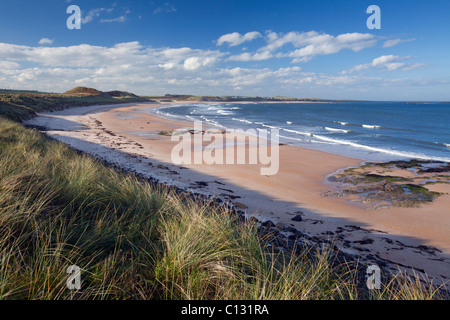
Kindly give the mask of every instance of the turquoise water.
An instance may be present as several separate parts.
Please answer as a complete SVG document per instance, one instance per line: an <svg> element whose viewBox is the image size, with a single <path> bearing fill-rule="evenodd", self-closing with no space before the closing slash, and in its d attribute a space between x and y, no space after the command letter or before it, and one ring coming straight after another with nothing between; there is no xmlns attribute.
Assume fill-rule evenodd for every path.
<svg viewBox="0 0 450 320"><path fill-rule="evenodd" d="M332 103L220 103L182 104L150 111L167 117L201 121L214 126L235 129L278 129L281 142L374 161L417 158L450 162L450 103L368 102L334 102Z"/></svg>

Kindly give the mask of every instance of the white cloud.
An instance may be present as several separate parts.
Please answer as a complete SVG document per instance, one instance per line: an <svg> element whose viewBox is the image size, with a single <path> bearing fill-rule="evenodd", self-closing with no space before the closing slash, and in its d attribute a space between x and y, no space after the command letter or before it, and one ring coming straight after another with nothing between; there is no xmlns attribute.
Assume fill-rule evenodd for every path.
<svg viewBox="0 0 450 320"><path fill-rule="evenodd" d="M373 60L371 63L372 66L377 67L384 66L388 66L393 63L396 63L396 61L404 60L410 58L409 56L403 57L391 55L384 55L374 59Z"/></svg>
<svg viewBox="0 0 450 320"><path fill-rule="evenodd" d="M403 61L412 58L409 56L404 56L404 57L392 55L384 55L374 59L371 63L357 65L348 70L343 71L342 74L346 74L368 69L371 68L383 69L389 71L393 71L397 70L406 71L416 69L426 65L422 63L409 64Z"/></svg>
<svg viewBox="0 0 450 320"><path fill-rule="evenodd" d="M65 47L34 47L0 43L0 87L10 87L16 82L16 87L20 87L27 83L32 87L37 85L43 90L49 90L50 84L53 83L52 91L59 89L64 91L71 87L79 84L90 85L102 88L106 87L110 89L124 87L123 89L144 88L156 88L169 79L178 79L177 85L181 83L186 86L194 86L199 83L207 83L209 78L216 78L215 66L224 54L219 51L185 48L158 48L144 47L138 42L118 43L112 47L94 46L85 44ZM36 64L31 68L21 68L21 63ZM191 79L194 71L201 71L202 75L197 74L199 79Z"/></svg>
<svg viewBox="0 0 450 320"><path fill-rule="evenodd" d="M118 5L115 3L113 3L111 8L97 8L89 10L85 15L83 12L81 22L84 24L91 22L95 19L105 15L111 16L111 14L116 9L114 8ZM124 14L118 17L112 18L110 17L106 18L102 18L99 22L103 23L124 22L127 20L127 15L131 13L132 12L128 9L124 9Z"/></svg>
<svg viewBox="0 0 450 320"><path fill-rule="evenodd" d="M383 47L387 48L388 47L393 47L401 43L403 43L413 41L416 39L414 38L410 39L394 39L388 40L383 43Z"/></svg>
<svg viewBox="0 0 450 320"><path fill-rule="evenodd" d="M205 67L213 65L217 60L217 56L211 56L207 54L202 57L197 56L191 57L185 60L183 64L184 68L187 70L196 70L202 67Z"/></svg>
<svg viewBox="0 0 450 320"><path fill-rule="evenodd" d="M279 58L286 57L292 58L292 62L305 62L317 55L324 55L333 54L345 49L348 49L357 52L366 48L373 47L377 43L378 38L371 34L365 33L350 33L334 36L327 34L314 31L304 32L289 32L285 34L279 34L267 30L265 39L267 44L260 48L254 53L244 53L237 55L231 56L229 60L240 61L255 61L266 60L275 57ZM217 42L218 45L228 42L232 46L237 45L243 42L245 37L237 33L233 33L222 36ZM289 46L289 50L281 51L282 47ZM290 49L294 46L295 50Z"/></svg>
<svg viewBox="0 0 450 320"><path fill-rule="evenodd" d="M251 41L262 36L259 32L255 31L251 31L243 35L239 34L241 33L235 32L223 35L217 39L217 46L220 46L226 43L231 47L239 45L245 42Z"/></svg>
<svg viewBox="0 0 450 320"><path fill-rule="evenodd" d="M54 40L52 39L47 38L43 38L41 39L40 39L38 43L41 45L47 44L51 44L49 45L53 44Z"/></svg>
<svg viewBox="0 0 450 320"><path fill-rule="evenodd" d="M192 57L187 59L186 59L184 63L184 68L188 70L195 70L201 67L202 63L201 63L199 58L197 57Z"/></svg>
<svg viewBox="0 0 450 320"><path fill-rule="evenodd" d="M269 59L273 57L272 53L268 51L264 51L260 52L257 52L253 54L251 54L247 52L242 53L242 54L230 56L228 60L233 61L256 61L265 60Z"/></svg>
<svg viewBox="0 0 450 320"><path fill-rule="evenodd" d="M95 18L100 16L102 12L106 11L108 9L104 8L94 8L96 9L91 9L86 15L82 15L81 22L81 23L85 24L93 21L94 19Z"/></svg>
<svg viewBox="0 0 450 320"><path fill-rule="evenodd" d="M301 68L297 66L295 66L293 67L279 68L279 69L275 71L275 73L281 76L285 75L289 76L297 72L300 72L301 70Z"/></svg>
<svg viewBox="0 0 450 320"><path fill-rule="evenodd" d="M309 44L299 49L297 49L287 54L288 57L294 58L292 62L304 62L309 60L316 55L327 55L337 53L345 49L351 50L357 52L367 48L375 46L377 39L372 34L352 33L345 34L342 34L335 37L327 34L313 34L300 40L300 45L305 44Z"/></svg>
<svg viewBox="0 0 450 320"><path fill-rule="evenodd" d="M174 63L165 63L161 64L158 64L158 66L166 70L170 70L174 68L177 65Z"/></svg>
<svg viewBox="0 0 450 320"><path fill-rule="evenodd" d="M221 95L241 94L246 95L285 95L309 97L338 98L367 98L371 96L354 96L353 92L373 92L382 87L393 92L406 92L398 88L408 88L431 85L430 81L418 81L421 79L391 80L382 75L370 76L360 71L367 70L402 71L420 68L424 64L412 63L411 56L384 55L339 74L305 72L297 65L286 66L281 63L275 68L262 68L244 61L261 61L266 59L286 57L310 59L316 55L335 53L345 49L357 51L372 45L371 41L378 40L372 36L361 34L347 34L335 36L313 32L301 33L278 34L268 31L264 37L266 44L255 52L241 52L235 55L219 50L206 50L187 47L175 48L157 48L143 45L136 41L116 44L112 46L97 46L85 44L58 47L30 46L0 43L0 87L9 88L32 88L37 90L62 92L77 85L90 86L103 90L119 89L144 94L183 93ZM449 83L433 82L434 86L448 87ZM291 53L303 49L302 54L296 57ZM230 60L234 61L231 67L227 65Z"/></svg>
<svg viewBox="0 0 450 320"><path fill-rule="evenodd" d="M11 70L19 68L21 66L18 63L9 61L0 61L0 69L7 70Z"/></svg>
<svg viewBox="0 0 450 320"><path fill-rule="evenodd" d="M124 22L128 19L124 16L120 16L120 17L109 19L102 19L101 18L100 23L105 23L120 22Z"/></svg>
<svg viewBox="0 0 450 320"><path fill-rule="evenodd" d="M154 14L163 13L170 13L175 12L177 11L175 7L171 4L167 2L162 5L156 8L153 12Z"/></svg>

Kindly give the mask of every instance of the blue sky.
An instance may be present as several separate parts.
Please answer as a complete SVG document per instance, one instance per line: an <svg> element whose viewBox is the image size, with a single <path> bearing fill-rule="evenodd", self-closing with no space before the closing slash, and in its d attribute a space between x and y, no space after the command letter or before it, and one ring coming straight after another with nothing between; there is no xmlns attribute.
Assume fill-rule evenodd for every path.
<svg viewBox="0 0 450 320"><path fill-rule="evenodd" d="M43 0L37 1L3 0L0 15L0 87L62 92L77 85L90 86L103 90L121 89L143 94L187 93L205 95L258 95L262 96L283 95L289 96L346 99L397 100L450 100L450 1L369 1L359 0L337 1L217 1L147 1ZM81 30L70 30L66 28L67 8L71 4L80 6L82 13ZM381 30L369 30L366 25L368 5L377 4L381 10Z"/></svg>

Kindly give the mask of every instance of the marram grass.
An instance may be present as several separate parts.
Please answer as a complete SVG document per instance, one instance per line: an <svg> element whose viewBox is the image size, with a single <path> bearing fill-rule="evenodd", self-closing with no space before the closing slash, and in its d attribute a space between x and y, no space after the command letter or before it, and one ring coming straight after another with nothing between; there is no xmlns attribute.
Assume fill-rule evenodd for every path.
<svg viewBox="0 0 450 320"><path fill-rule="evenodd" d="M425 286L414 278L400 276L369 295L361 295L357 287L355 270L344 267L334 268L328 250L323 250L316 259L308 258L307 252L296 255L273 251L269 245L270 237L260 236L254 223L241 221L224 208L197 202L185 195L176 194L168 188L154 186L131 175L117 172L86 155L80 155L61 143L49 140L34 130L27 129L16 123L0 118L0 299L361 299L435 299L440 297L432 286ZM67 269L71 265L78 265L82 271L82 289L77 291L66 289Z"/></svg>

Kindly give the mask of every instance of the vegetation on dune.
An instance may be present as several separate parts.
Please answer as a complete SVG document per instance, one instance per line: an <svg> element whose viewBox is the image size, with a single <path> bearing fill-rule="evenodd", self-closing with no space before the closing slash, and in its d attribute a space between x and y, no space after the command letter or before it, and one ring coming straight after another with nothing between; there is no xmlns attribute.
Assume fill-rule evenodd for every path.
<svg viewBox="0 0 450 320"><path fill-rule="evenodd" d="M338 101L336 100L330 100L311 98L282 97L280 96L269 97L249 96L201 96L189 95L171 94L167 94L163 96L147 96L149 98L163 102L184 101L193 101L198 102L203 101L226 102L239 102L243 101L264 102L283 102L287 101L291 102L295 101L308 102L315 102L319 101L323 102L328 101Z"/></svg>
<svg viewBox="0 0 450 320"><path fill-rule="evenodd" d="M173 135L173 131L161 131L157 133L159 134L157 135L167 136L171 136Z"/></svg>
<svg viewBox="0 0 450 320"><path fill-rule="evenodd" d="M382 299L428 299L441 297L431 285L425 285L414 278L400 276L382 284L383 289L361 292L356 270L343 265L336 266L327 248L312 257L305 248L295 253L275 249L270 245L272 235L261 233L256 222L242 220L226 207L195 200L187 194L180 194L165 186L151 184L132 175L116 171L87 155L78 153L62 143L50 140L35 130L25 128L17 123L0 117L0 299L357 299L361 298ZM22 119L23 108L35 111L47 108L47 96L40 101L21 97L18 104L9 104L10 119ZM66 286L68 275L66 271L71 264L81 267L82 290L69 290Z"/></svg>
<svg viewBox="0 0 450 320"><path fill-rule="evenodd" d="M27 90L9 89L0 89L0 94L49 94L51 93L36 91L38 90Z"/></svg>
<svg viewBox="0 0 450 320"><path fill-rule="evenodd" d="M63 94L26 94L22 93L14 94L0 94L0 116L17 121L21 121L32 118L38 112L59 110L75 106L85 106L101 104L113 104L131 102L148 102L148 99L139 97L130 93L119 91L114 91L110 94L101 92L92 88L78 87Z"/></svg>

